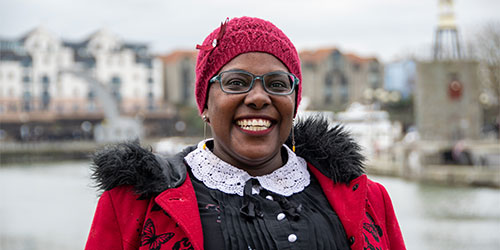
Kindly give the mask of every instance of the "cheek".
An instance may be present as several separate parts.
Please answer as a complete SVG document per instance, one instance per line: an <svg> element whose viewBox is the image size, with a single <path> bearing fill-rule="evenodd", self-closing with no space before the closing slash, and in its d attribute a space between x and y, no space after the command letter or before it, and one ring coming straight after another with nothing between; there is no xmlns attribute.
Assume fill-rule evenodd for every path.
<svg viewBox="0 0 500 250"><path fill-rule="evenodd" d="M213 125L215 129L221 126L227 126L228 122L231 122L234 116L234 114L238 104L238 99L236 95L231 96L224 93L220 93L219 89L212 89L211 93L208 100L207 106L208 108L207 113L210 118L211 125Z"/></svg>
<svg viewBox="0 0 500 250"><path fill-rule="evenodd" d="M207 107L208 111L207 113L210 118L213 117L215 118L217 114L219 114L218 108L219 110L220 106L220 103L217 102L217 100L220 100L221 96L220 95L214 87L214 85L210 85L212 86L209 89L209 93L207 97Z"/></svg>
<svg viewBox="0 0 500 250"><path fill-rule="evenodd" d="M291 96L287 96L286 99L281 102L280 103L280 111L286 120L287 117L288 118L293 119L295 108L295 99L294 101L295 95L289 95Z"/></svg>
<svg viewBox="0 0 500 250"><path fill-rule="evenodd" d="M293 125L294 112L295 108L295 100L294 102L295 95L290 95L292 96L286 96L288 97L282 99L277 106L282 118L282 122L281 131L283 137L288 137L289 132L290 132Z"/></svg>

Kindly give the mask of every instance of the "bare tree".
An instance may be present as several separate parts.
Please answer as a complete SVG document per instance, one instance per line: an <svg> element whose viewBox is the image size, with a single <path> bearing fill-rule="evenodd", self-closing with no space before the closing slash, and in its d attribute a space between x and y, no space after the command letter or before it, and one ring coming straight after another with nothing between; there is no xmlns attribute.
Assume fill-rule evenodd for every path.
<svg viewBox="0 0 500 250"><path fill-rule="evenodd" d="M480 76L483 92L491 97L490 104L498 109L500 115L500 105L499 101L500 97L500 22L490 22L479 28L471 42L471 46L470 47L472 55L471 56L480 62Z"/></svg>
<svg viewBox="0 0 500 250"><path fill-rule="evenodd" d="M496 126L497 135L500 139L500 22L496 21L487 23L482 26L475 32L473 37L470 37L467 45L470 58L480 61L478 70L481 87L480 101L483 105L484 119L484 123Z"/></svg>

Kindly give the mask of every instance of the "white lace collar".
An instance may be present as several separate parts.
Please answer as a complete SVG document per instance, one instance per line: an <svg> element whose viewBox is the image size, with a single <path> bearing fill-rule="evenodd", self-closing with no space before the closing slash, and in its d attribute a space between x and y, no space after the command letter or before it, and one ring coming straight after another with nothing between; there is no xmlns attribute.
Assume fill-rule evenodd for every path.
<svg viewBox="0 0 500 250"><path fill-rule="evenodd" d="M243 197L245 183L252 178L257 179L261 187L269 191L285 196L290 196L295 193L303 191L310 183L310 175L308 171L306 162L303 158L299 157L285 145L283 145L286 149L288 153L288 160L285 165L271 173L266 175L253 177L243 170L233 166L221 160L208 149L202 149L207 140L200 142L195 150L189 153L184 159L191 168L194 177L203 182L207 187L221 191L228 194L237 194Z"/></svg>

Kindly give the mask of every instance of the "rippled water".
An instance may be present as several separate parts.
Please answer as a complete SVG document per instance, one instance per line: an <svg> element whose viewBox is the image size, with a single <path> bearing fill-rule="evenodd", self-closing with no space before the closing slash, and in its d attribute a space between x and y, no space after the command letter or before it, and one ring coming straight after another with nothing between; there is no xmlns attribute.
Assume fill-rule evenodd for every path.
<svg viewBox="0 0 500 250"><path fill-rule="evenodd" d="M88 162L65 162L49 164L36 164L28 166L3 166L0 170L0 250L71 250L83 249L97 201L97 194L91 186ZM487 249L500 249L500 190L481 188L435 186L425 185L394 178L372 176L371 178L384 184L391 195L408 249Z"/></svg>

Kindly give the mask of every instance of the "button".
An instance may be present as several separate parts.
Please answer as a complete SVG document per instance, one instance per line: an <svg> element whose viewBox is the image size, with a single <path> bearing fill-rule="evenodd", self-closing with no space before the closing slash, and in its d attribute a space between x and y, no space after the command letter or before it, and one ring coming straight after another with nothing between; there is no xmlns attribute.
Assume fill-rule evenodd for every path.
<svg viewBox="0 0 500 250"><path fill-rule="evenodd" d="M284 213L279 213L277 216L277 220L280 221L284 219L286 217Z"/></svg>
<svg viewBox="0 0 500 250"><path fill-rule="evenodd" d="M267 195L266 198L267 199L272 201L273 199L273 197L271 195Z"/></svg>
<svg viewBox="0 0 500 250"><path fill-rule="evenodd" d="M353 236L349 238L349 244L352 245L353 245L355 241L355 237Z"/></svg>
<svg viewBox="0 0 500 250"><path fill-rule="evenodd" d="M352 189L354 191L356 191L358 189L359 185L360 184L355 184Z"/></svg>
<svg viewBox="0 0 500 250"><path fill-rule="evenodd" d="M292 243L296 241L297 240L297 236L294 234L290 234L288 237L288 241Z"/></svg>

